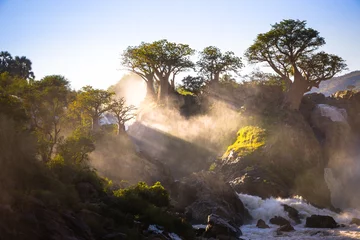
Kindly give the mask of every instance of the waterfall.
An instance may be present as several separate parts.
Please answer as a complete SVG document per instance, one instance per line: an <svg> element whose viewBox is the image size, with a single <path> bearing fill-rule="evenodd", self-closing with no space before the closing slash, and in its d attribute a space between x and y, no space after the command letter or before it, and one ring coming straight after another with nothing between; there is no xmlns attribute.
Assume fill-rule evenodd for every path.
<svg viewBox="0 0 360 240"><path fill-rule="evenodd" d="M360 200L360 192L358 189L358 183L360 180L360 159L357 152L358 151L358 147L355 142L355 138L347 119L347 114L346 110L325 104L319 104L315 109L312 116L313 125L324 133L325 137L324 152L328 159L327 167L324 170L324 177L330 191L332 204L336 207L343 209L352 208L359 208ZM318 116L330 118L331 122L326 121Z"/></svg>
<svg viewBox="0 0 360 240"><path fill-rule="evenodd" d="M330 118L333 122L342 122L347 123L347 113L345 109L341 109L330 105L324 104L318 104L317 107L320 111L320 113L322 116Z"/></svg>

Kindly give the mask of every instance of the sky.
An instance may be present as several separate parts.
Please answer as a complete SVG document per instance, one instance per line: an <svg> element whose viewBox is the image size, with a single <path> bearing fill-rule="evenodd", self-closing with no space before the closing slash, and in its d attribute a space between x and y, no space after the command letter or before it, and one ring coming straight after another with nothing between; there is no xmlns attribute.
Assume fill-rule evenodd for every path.
<svg viewBox="0 0 360 240"><path fill-rule="evenodd" d="M21 0L0 0L0 51L8 51L14 56L25 56L31 60L36 79L40 79L47 75L59 74L64 76L70 81L73 88L78 89L86 85L104 89L120 80L125 71L121 65L120 57L125 48L147 42L164 39L175 42L188 44L198 51L209 45L217 46L224 51L229 50L242 57L246 49L251 45L258 34L270 30L270 25L285 19L307 20L308 26L318 30L327 43L321 50L338 55L345 59L348 65L349 71L360 70L360 0L213 0ZM249 72L253 66L247 66L241 73Z"/></svg>

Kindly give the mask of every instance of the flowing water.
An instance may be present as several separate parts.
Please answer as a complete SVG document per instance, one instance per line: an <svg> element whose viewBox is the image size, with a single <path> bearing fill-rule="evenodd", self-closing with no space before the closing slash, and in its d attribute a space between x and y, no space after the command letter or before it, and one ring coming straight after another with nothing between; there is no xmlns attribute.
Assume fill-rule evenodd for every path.
<svg viewBox="0 0 360 240"><path fill-rule="evenodd" d="M270 198L264 200L258 197L239 193L239 197L247 208L254 219L252 223L241 227L243 234L242 239L343 239L360 239L360 227L350 224L352 218L360 218L360 211L356 209L360 204L360 195L358 187L360 180L360 158L353 155L353 150L357 148L350 137L351 130L347 120L347 114L346 110L325 104L318 104L315 110L320 112L321 116L327 117L342 130L336 137L338 143L339 149L333 149L335 154L330 156L329 163L329 167L325 169L324 177L331 193L331 199L334 206L344 209L341 213L336 213L327 209L320 209L315 207L308 203L300 197L289 198L285 199L277 198ZM281 204L286 204L298 210L302 221L298 224L290 220L295 229L295 231L278 235L276 230L279 226L269 224L270 217L281 216L287 219L290 219ZM333 217L337 223L345 225L343 227L332 229L321 229L305 228L306 218L312 215L325 215ZM258 219L262 219L271 227L268 229L260 229L255 226Z"/></svg>
<svg viewBox="0 0 360 240"><path fill-rule="evenodd" d="M349 224L353 217L360 217L360 212L354 209L350 209L339 214L326 209L320 209L315 207L308 203L300 197L288 198L284 199L280 198L271 198L263 200L260 197L243 194L238 194L240 198L248 210L250 214L254 219L252 223L240 227L244 235L240 237L245 240L252 239L360 239L360 227ZM278 235L276 230L279 226L269 224L270 217L279 216L289 219L288 215L284 210L282 204L286 204L298 210L302 221L301 223L296 225L295 221L289 220L295 229L295 231ZM340 224L344 224L346 226L334 229L327 229L305 228L305 218L315 214L331 216ZM260 229L255 226L258 219L262 219L271 227L268 229Z"/></svg>

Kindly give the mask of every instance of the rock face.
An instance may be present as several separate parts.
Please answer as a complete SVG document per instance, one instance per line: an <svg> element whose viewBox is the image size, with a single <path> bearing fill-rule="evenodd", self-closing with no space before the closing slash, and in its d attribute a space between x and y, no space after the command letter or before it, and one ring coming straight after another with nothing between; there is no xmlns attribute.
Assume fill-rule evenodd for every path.
<svg viewBox="0 0 360 240"><path fill-rule="evenodd" d="M288 205L284 204L282 205L284 208L284 212L285 210L288 214L288 216L298 224L301 223L301 222L298 210L297 210L294 208Z"/></svg>
<svg viewBox="0 0 360 240"><path fill-rule="evenodd" d="M256 227L263 229L268 228L270 228L265 222L264 220L260 219L257 221Z"/></svg>
<svg viewBox="0 0 360 240"><path fill-rule="evenodd" d="M171 196L174 201L173 204L178 210L185 209L186 216L194 223L204 223L208 215L215 214L226 220L231 221L238 226L243 224L244 222L249 216L247 211L243 204L229 184L223 181L219 176L212 172L207 172L204 171L195 173L174 183L170 191Z"/></svg>
<svg viewBox="0 0 360 240"><path fill-rule="evenodd" d="M241 230L233 224L223 219L217 215L216 214L212 214L208 216L208 224L205 231L204 236L206 238L227 239L238 239L238 237L242 235Z"/></svg>
<svg viewBox="0 0 360 240"><path fill-rule="evenodd" d="M306 218L306 222L305 227L312 228L335 228L339 227L339 226L333 218L329 216L317 215L313 215L310 217Z"/></svg>
<svg viewBox="0 0 360 240"><path fill-rule="evenodd" d="M260 136L248 136L249 140L238 148L244 149L240 155L235 152L231 152L223 156L222 160L218 164L218 171L224 175L226 180L230 182L233 187L236 191L252 195L257 195L263 198L276 197L290 197L294 195L299 195L305 198L312 204L323 207L331 207L330 194L324 178L324 162L323 153L319 142L310 126L299 112L295 112L283 110L278 110L279 112L273 112L273 118L259 116L268 122L265 129L266 133L264 143L260 148L246 147L253 144L252 139L258 139Z"/></svg>
<svg viewBox="0 0 360 240"><path fill-rule="evenodd" d="M286 219L280 216L276 216L270 219L270 221L271 224L280 225L278 226L290 225L290 222Z"/></svg>
<svg viewBox="0 0 360 240"><path fill-rule="evenodd" d="M90 160L93 167L95 167L99 173L115 182L121 182L125 181L130 185L136 184L140 181L144 181L149 184L152 184L159 180L166 188L169 183L173 182L173 178L168 168L162 163L144 153L137 151L134 145L126 134L118 136L108 136L104 137L97 142L96 149L90 156Z"/></svg>
<svg viewBox="0 0 360 240"><path fill-rule="evenodd" d="M277 230L277 232L288 232L296 230L289 224L284 224L286 225L280 226Z"/></svg>

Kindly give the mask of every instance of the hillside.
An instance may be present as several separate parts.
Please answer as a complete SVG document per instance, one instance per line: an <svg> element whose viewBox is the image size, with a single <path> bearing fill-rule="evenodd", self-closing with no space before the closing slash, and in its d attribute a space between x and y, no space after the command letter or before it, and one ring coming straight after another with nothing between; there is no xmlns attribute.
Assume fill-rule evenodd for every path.
<svg viewBox="0 0 360 240"><path fill-rule="evenodd" d="M344 90L348 89L348 86L355 86L354 90L360 90L360 71L354 71L349 73L342 76L336 77L333 78L327 81L321 82L319 89L315 88L312 89L312 92L319 92L323 93L327 96L332 94L336 92L337 91Z"/></svg>

